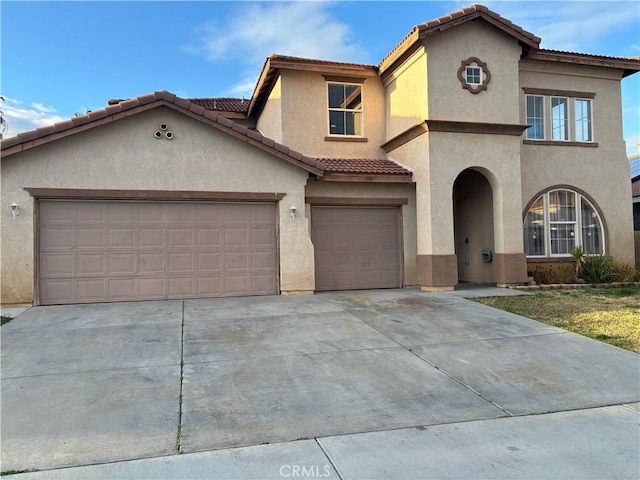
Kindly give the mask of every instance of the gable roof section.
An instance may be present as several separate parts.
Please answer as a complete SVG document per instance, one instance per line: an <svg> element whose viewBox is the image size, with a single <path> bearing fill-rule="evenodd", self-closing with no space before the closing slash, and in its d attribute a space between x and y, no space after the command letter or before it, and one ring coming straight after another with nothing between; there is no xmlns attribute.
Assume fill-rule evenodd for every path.
<svg viewBox="0 0 640 480"><path fill-rule="evenodd" d="M362 64L321 60L296 57L275 54L271 54L267 58L264 64L253 92L247 116L254 115L258 115L261 111L267 99L277 80L280 69L313 71L326 74L330 74L351 77L378 77L378 70L376 66Z"/></svg>
<svg viewBox="0 0 640 480"><path fill-rule="evenodd" d="M252 145L318 176L322 176L322 165L315 160L274 141L255 131L234 122L213 111L209 110L186 99L182 99L167 91L156 91L154 93L119 102L81 116L14 136L3 140L0 145L2 158L84 131L145 111L164 106L171 108L209 125L220 131Z"/></svg>
<svg viewBox="0 0 640 480"><path fill-rule="evenodd" d="M492 11L483 5L475 4L427 22L414 26L407 36L383 59L378 66L381 74L394 67L418 49L424 39L441 32L476 19L481 19L515 39L526 49L538 49L541 39L533 34L528 32Z"/></svg>

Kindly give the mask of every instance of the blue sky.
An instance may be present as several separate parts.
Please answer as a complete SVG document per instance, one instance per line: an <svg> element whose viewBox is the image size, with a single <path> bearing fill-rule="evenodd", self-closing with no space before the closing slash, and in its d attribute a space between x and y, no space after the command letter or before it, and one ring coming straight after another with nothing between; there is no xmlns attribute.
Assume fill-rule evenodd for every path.
<svg viewBox="0 0 640 480"><path fill-rule="evenodd" d="M182 97L250 97L265 56L273 53L350 62L377 64L415 25L467 6L473 2L438 1L384 2L347 1L333 2L303 1L299 2L197 1L191 2L129 1L53 1L43 2L2 0L1 6L1 93L7 100L2 107L9 125L9 136L68 118L76 114L104 107L110 98L128 98L160 90L168 90ZM588 2L487 1L481 3L541 38L543 48L613 56L640 56L640 5L636 0ZM623 80L624 135L628 153L636 153L640 139L640 77L640 73Z"/></svg>

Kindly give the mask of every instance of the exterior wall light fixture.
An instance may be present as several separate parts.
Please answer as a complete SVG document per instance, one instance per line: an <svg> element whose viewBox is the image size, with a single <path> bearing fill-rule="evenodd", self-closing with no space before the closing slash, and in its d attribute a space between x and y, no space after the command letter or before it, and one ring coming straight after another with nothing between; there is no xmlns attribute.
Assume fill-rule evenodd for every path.
<svg viewBox="0 0 640 480"><path fill-rule="evenodd" d="M297 211L297 208L295 206L291 206L293 207L290 207L290 214L292 218L293 219L294 219Z"/></svg>
<svg viewBox="0 0 640 480"><path fill-rule="evenodd" d="M15 218L20 213L19 206L14 202L13 202L10 207L13 218Z"/></svg>

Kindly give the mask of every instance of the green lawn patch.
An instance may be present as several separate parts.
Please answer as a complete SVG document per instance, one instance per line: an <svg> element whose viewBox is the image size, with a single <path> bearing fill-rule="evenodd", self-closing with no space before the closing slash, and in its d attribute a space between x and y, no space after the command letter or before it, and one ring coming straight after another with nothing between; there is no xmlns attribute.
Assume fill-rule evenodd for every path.
<svg viewBox="0 0 640 480"><path fill-rule="evenodd" d="M598 289L586 288L567 290L550 290L531 295L477 298L475 301L530 318L629 350L640 353L640 287L632 286Z"/></svg>

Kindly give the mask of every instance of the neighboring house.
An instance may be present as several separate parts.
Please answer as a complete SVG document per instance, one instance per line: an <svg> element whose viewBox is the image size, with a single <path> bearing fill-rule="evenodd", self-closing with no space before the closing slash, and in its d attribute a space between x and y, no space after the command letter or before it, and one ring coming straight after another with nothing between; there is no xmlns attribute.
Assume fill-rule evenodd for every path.
<svg viewBox="0 0 640 480"><path fill-rule="evenodd" d="M376 66L272 55L266 60L251 99L182 99L164 91L117 102L81 117L2 140L2 303L52 304L239 295L311 293L326 290L418 286L426 290L450 290L462 281L506 285L524 283L535 263L569 260L572 248L581 244L589 254L604 252L626 263L634 259L628 165L622 136L621 79L640 70L638 60L539 49L540 39L482 6L475 5L417 26ZM11 204L15 202L20 214L12 218Z"/></svg>

